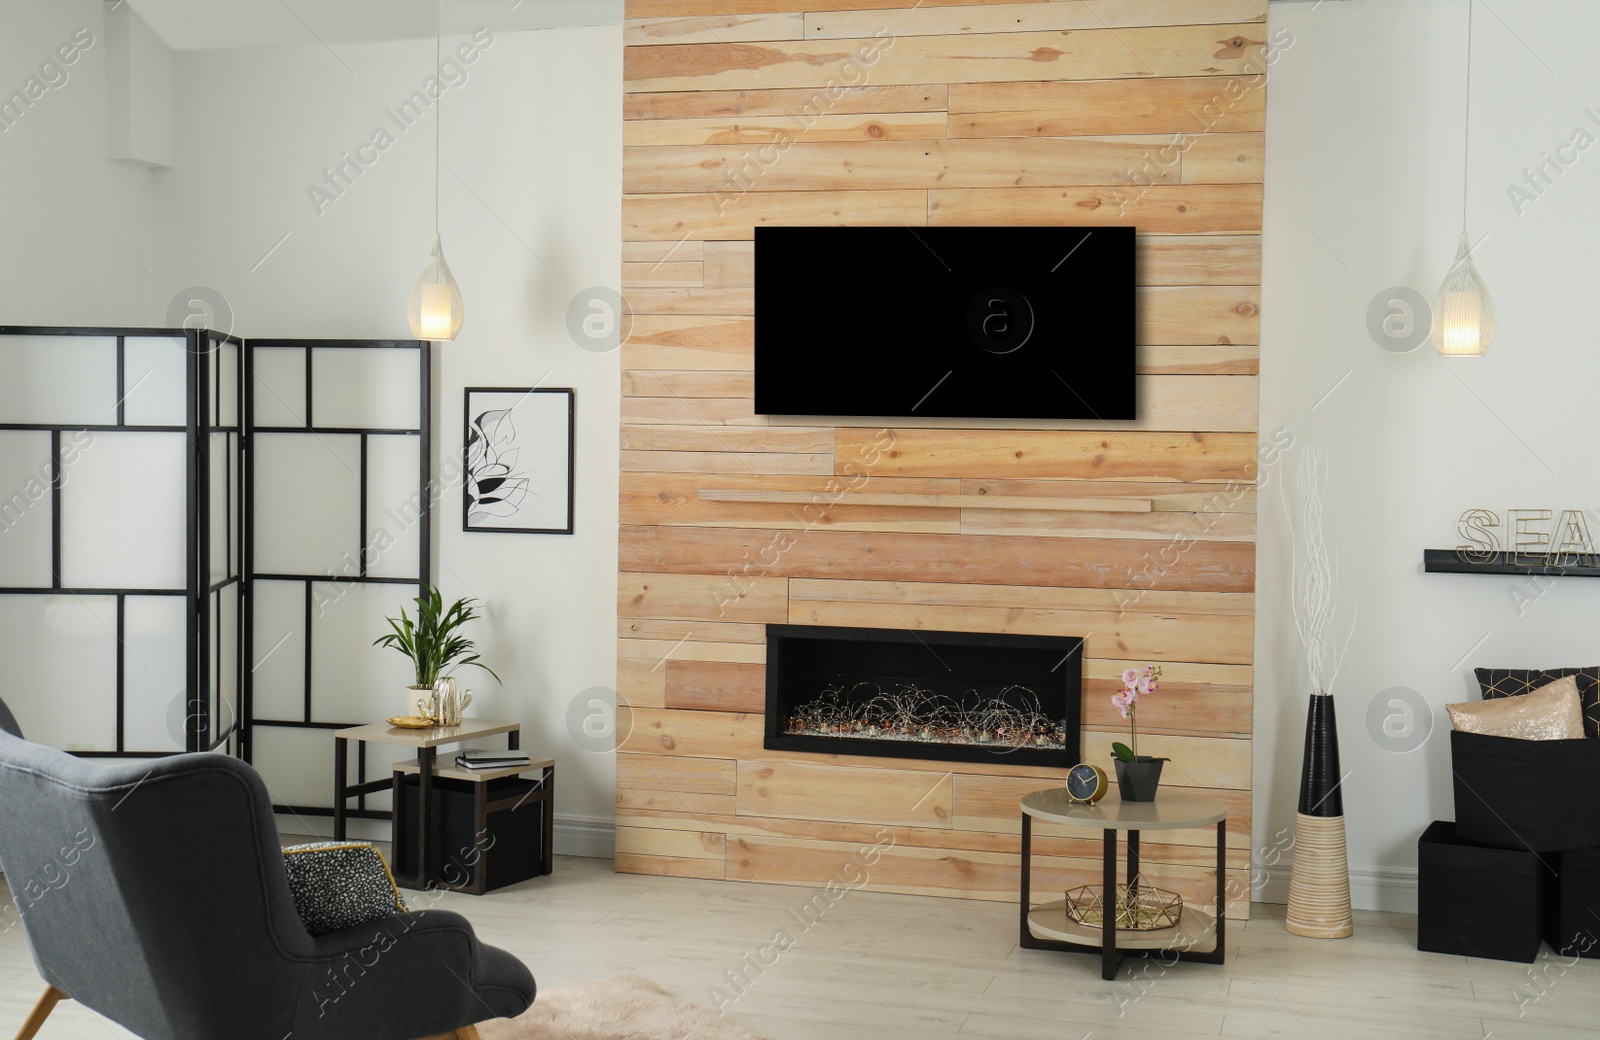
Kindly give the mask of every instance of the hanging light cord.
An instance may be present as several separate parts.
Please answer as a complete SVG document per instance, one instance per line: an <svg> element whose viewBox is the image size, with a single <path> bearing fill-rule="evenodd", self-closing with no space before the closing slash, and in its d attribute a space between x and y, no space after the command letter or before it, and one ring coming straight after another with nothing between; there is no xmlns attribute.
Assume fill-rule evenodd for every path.
<svg viewBox="0 0 1600 1040"><path fill-rule="evenodd" d="M439 0L434 6L434 79L438 84L438 103L434 110L434 236L438 236L438 139L440 139L440 126L445 120L445 85L437 79L443 66L440 48L440 38L445 32L445 0ZM1462 226L1466 226L1466 210L1462 210ZM1473 18L1469 8L1467 19ZM1473 50L1468 43L1467 51Z"/></svg>
<svg viewBox="0 0 1600 1040"><path fill-rule="evenodd" d="M1470 153L1470 108L1471 86L1472 25L1474 0L1467 0L1468 12L1467 26L1466 97L1464 124L1464 135L1462 227L1464 234L1467 228L1467 205L1468 173Z"/></svg>

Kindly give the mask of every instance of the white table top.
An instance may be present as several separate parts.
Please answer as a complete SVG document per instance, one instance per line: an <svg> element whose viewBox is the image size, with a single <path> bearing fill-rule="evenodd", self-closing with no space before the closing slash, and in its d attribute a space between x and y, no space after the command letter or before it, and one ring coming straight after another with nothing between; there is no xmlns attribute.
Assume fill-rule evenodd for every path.
<svg viewBox="0 0 1600 1040"><path fill-rule="evenodd" d="M1194 828L1215 824L1227 818L1227 807L1214 799L1180 790L1165 790L1158 793L1154 802L1123 802L1113 790L1096 804L1090 805L1072 802L1064 786L1030 793L1021 799L1021 811L1037 819L1082 829L1132 831Z"/></svg>

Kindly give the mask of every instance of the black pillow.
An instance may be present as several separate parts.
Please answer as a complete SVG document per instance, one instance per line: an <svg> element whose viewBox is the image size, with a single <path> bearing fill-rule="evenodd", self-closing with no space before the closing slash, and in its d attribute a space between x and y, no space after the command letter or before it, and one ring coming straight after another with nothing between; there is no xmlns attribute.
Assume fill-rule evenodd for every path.
<svg viewBox="0 0 1600 1040"><path fill-rule="evenodd" d="M283 851L288 879L297 910L310 935L317 936L407 912L386 862L376 848L366 843L342 842L321 842L286 847Z"/></svg>
<svg viewBox="0 0 1600 1040"><path fill-rule="evenodd" d="M1582 706L1585 734L1588 738L1600 736L1600 666L1540 670L1477 668L1475 672L1484 700L1522 695L1565 676L1574 676L1577 685Z"/></svg>

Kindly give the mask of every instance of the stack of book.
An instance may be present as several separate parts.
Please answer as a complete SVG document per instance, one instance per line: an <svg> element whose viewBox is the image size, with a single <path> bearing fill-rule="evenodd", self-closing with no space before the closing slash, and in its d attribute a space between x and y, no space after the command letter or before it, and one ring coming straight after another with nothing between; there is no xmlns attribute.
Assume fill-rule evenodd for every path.
<svg viewBox="0 0 1600 1040"><path fill-rule="evenodd" d="M494 770L529 766L531 762L530 757L518 751L473 749L469 748L462 751L456 758L457 767L473 771Z"/></svg>

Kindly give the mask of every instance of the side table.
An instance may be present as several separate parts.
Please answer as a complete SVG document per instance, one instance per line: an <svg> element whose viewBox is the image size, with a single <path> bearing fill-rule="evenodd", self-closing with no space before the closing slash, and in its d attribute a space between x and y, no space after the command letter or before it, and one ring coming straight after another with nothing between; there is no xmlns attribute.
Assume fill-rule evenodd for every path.
<svg viewBox="0 0 1600 1040"><path fill-rule="evenodd" d="M1178 791L1163 792L1152 802L1124 802L1112 793L1092 806L1071 801L1064 786L1027 794L1021 800L1021 873L1019 905L1021 947L1101 954L1103 979L1114 980L1127 951L1171 953L1176 959L1221 964L1225 956L1225 841L1226 807L1214 799ZM1081 924L1067 915L1065 898L1030 907L1032 823L1035 818L1070 828L1103 832L1103 892L1114 893L1117 887L1116 839L1120 831L1127 836L1126 870L1129 880L1139 873L1139 836L1143 830L1174 830L1215 825L1217 888L1213 913L1185 903L1177 926L1151 931L1115 928L1115 914L1106 914L1101 926Z"/></svg>
<svg viewBox="0 0 1600 1040"><path fill-rule="evenodd" d="M441 726L422 729L401 728L381 723L335 730L335 785L333 807L334 840L346 840L346 804L349 798L393 789L393 779L376 780L352 785L348 784L348 743L378 743L415 748L418 752L420 795L419 799L416 861L421 867L419 874L396 878L396 883L409 888L423 888L432 874L427 837L431 832L431 802L430 793L438 747L506 733L509 750L517 750L520 745L520 722L464 719L458 726Z"/></svg>

